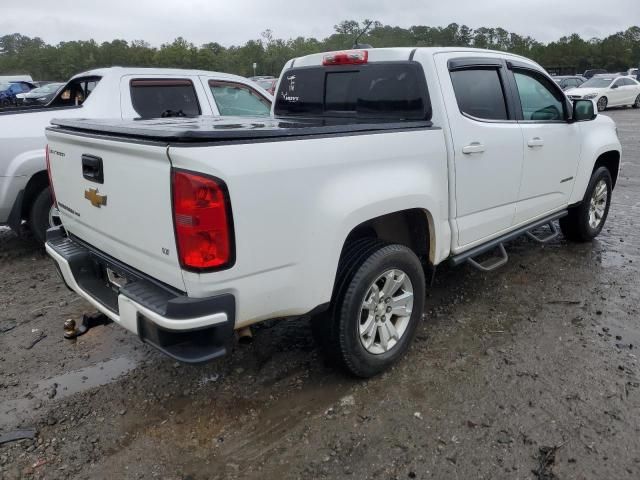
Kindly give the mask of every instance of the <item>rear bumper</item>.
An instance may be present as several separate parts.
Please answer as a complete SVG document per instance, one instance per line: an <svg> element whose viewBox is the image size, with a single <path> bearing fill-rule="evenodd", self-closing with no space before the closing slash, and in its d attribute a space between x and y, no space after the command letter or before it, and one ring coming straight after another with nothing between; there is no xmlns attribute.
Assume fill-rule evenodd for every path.
<svg viewBox="0 0 640 480"><path fill-rule="evenodd" d="M63 228L59 227L47 231L46 252L53 258L66 285L115 322L139 336L142 341L151 345L176 360L189 363L202 363L222 356L228 353L235 325L235 299L233 295L227 294L204 298L191 298L144 275L74 238L67 236ZM105 273L107 269L127 279L127 283L118 287L108 279Z"/></svg>

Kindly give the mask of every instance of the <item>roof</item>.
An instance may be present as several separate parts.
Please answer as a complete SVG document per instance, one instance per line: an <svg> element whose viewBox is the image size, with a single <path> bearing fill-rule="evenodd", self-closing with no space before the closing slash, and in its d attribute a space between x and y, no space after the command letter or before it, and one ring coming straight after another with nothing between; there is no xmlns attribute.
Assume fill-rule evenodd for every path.
<svg viewBox="0 0 640 480"><path fill-rule="evenodd" d="M369 60L373 62L380 61L405 60L410 58L411 54L415 51L424 52L428 54L449 53L471 53L476 54L480 53L512 57L512 58L521 60L525 62L535 63L532 60L522 56L502 51L464 47L394 47L392 48L378 48L368 49ZM324 55L330 52L322 52L297 58L293 61L295 66L305 66L316 65L322 62Z"/></svg>
<svg viewBox="0 0 640 480"><path fill-rule="evenodd" d="M110 67L90 70L73 75L72 79L81 77L92 76L98 76L102 77L111 76L136 75L172 75L195 76L215 76L220 78L239 79L247 80L241 76L225 73L202 70L188 69L161 68L127 67L113 66L115 67Z"/></svg>

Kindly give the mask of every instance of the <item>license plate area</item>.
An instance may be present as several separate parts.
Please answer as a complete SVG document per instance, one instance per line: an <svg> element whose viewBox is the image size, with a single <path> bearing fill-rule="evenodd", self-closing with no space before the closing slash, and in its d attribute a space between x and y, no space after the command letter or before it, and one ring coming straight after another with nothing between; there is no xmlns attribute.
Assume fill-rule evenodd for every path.
<svg viewBox="0 0 640 480"><path fill-rule="evenodd" d="M115 313L119 313L118 306L118 297L121 288L137 280L133 275L117 265L108 261L102 257L94 254L90 254L90 260L87 265L83 268L77 278L78 284L94 298L106 307Z"/></svg>

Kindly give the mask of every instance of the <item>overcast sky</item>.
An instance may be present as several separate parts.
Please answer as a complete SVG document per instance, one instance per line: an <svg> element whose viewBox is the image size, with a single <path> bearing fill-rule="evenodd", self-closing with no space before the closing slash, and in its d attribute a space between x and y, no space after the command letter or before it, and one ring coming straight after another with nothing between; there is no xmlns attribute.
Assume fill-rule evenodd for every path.
<svg viewBox="0 0 640 480"><path fill-rule="evenodd" d="M445 26L454 22L474 28L500 26L507 30L548 42L575 31L586 38L606 36L634 25L640 25L640 0L388 0L382 1L360 0L85 0L37 0L19 1L1 0L0 35L17 32L30 36L39 36L49 43L92 38L100 42L117 38L145 40L156 46L181 36L199 45L213 40L224 45L239 44L258 37L268 27L277 39L301 36L325 37L332 33L333 25L344 19L374 19L386 24L407 27L414 25Z"/></svg>

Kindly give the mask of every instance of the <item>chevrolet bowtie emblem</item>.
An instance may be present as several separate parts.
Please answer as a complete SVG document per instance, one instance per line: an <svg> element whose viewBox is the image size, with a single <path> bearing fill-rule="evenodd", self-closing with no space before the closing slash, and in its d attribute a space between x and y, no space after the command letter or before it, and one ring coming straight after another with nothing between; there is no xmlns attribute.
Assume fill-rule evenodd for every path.
<svg viewBox="0 0 640 480"><path fill-rule="evenodd" d="M97 189L91 188L86 190L85 189L84 197L91 202L92 205L99 208L107 205L107 195L100 195Z"/></svg>

